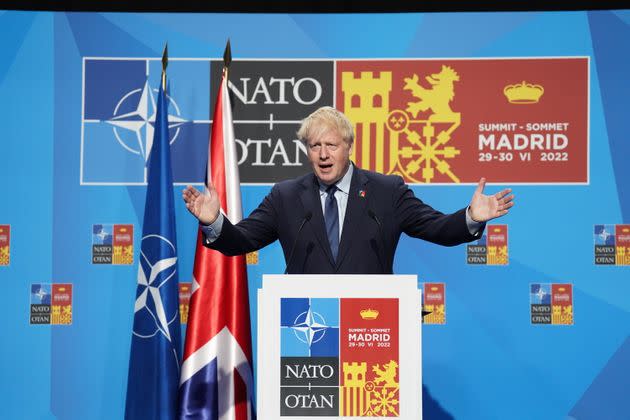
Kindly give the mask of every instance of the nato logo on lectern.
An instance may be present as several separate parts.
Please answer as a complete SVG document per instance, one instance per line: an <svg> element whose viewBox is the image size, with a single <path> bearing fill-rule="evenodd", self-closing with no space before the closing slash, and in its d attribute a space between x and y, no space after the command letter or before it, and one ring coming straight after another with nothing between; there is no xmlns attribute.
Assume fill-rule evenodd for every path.
<svg viewBox="0 0 630 420"><path fill-rule="evenodd" d="M281 416L337 416L339 411L339 299L316 298L282 298L281 303Z"/></svg>
<svg viewBox="0 0 630 420"><path fill-rule="evenodd" d="M282 298L280 331L281 351L280 416L322 416L399 417L399 353L398 300L393 298Z"/></svg>

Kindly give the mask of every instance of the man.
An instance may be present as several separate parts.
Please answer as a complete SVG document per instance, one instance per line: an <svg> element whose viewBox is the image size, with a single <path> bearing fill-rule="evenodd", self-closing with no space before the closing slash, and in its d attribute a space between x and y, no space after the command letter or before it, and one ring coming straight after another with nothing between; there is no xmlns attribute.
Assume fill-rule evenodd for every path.
<svg viewBox="0 0 630 420"><path fill-rule="evenodd" d="M442 245L451 246L478 239L487 221L505 215L513 205L513 196L509 188L490 196L483 194L485 179L481 179L468 207L447 216L418 200L399 176L388 176L360 169L350 161L354 137L351 123L342 113L331 107L322 107L306 118L298 132L298 137L305 142L313 173L276 184L260 205L249 217L234 225L220 212L220 203L215 188L209 182L208 193L203 194L189 185L183 192L183 198L189 211L199 220L205 236L204 245L228 255L238 255L259 249L279 239L287 262L287 272L295 274L391 274L394 255L401 233Z"/></svg>

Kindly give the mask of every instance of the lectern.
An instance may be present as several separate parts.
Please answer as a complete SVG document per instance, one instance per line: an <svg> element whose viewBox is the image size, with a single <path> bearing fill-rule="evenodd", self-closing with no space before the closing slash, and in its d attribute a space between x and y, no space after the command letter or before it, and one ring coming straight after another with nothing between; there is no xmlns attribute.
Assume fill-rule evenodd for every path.
<svg viewBox="0 0 630 420"><path fill-rule="evenodd" d="M417 289L417 276L405 275L265 275L263 279L263 286L258 292L258 334L257 405L258 419L357 419L367 417L397 418L407 420L420 420L422 416L421 339L421 291Z"/></svg>

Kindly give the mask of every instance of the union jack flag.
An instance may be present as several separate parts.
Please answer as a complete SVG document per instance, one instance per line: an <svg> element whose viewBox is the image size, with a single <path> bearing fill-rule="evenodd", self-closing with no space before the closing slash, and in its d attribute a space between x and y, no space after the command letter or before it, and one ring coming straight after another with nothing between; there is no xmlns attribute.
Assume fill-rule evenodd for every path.
<svg viewBox="0 0 630 420"><path fill-rule="evenodd" d="M190 302L189 317L179 389L179 405L180 419L229 420L250 420L254 418L253 395L254 390L247 278L245 256L229 257L202 245L203 234L199 229L193 272L193 289ZM242 219L240 187L231 110L227 86L227 69L224 69L214 113L208 160L208 178L212 180L220 198L222 211L235 224Z"/></svg>

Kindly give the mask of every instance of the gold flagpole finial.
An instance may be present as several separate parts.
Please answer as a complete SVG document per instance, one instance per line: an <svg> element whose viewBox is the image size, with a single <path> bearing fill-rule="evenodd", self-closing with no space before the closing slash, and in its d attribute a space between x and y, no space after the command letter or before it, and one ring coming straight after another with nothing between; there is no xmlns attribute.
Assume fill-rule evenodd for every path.
<svg viewBox="0 0 630 420"><path fill-rule="evenodd" d="M232 61L231 48L230 42L229 38L228 38L224 52L223 58L224 64L224 69L223 71L227 74L230 65Z"/></svg>
<svg viewBox="0 0 630 420"><path fill-rule="evenodd" d="M166 89L166 69L168 65L168 43L166 43L164 49L162 59L162 87L165 92Z"/></svg>

